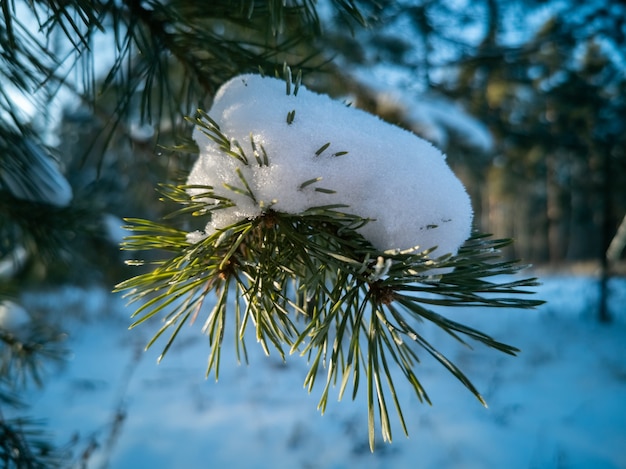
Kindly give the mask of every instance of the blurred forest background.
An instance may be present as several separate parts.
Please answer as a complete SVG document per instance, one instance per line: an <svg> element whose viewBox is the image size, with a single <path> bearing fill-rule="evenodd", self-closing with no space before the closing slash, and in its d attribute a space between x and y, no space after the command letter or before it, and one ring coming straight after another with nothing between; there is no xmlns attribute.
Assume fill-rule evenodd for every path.
<svg viewBox="0 0 626 469"><path fill-rule="evenodd" d="M17 300L22 289L70 283L102 282L109 287L129 275L120 249L122 217L159 218L173 208L158 201L157 184L183 180L194 159L193 153L175 150L189 143L191 129L183 118L210 107L211 98L221 84L238 73L282 71L283 63L303 72L303 82L310 88L345 100L425 137L443 150L473 199L476 229L516 240L507 255L536 265L561 266L584 262L619 272L626 227L617 235L626 213L626 3L617 1L515 0L340 0L315 2L310 0L66 0L1 0L0 23L0 306ZM15 371L15 351L0 361L3 384ZM15 339L0 321L1 337L8 350Z"/></svg>
<svg viewBox="0 0 626 469"><path fill-rule="evenodd" d="M595 260L601 263L626 211L626 118L625 6L622 2L512 1L380 1L290 2L241 0L216 2L174 1L23 2L2 1L0 85L0 255L6 272L4 283L104 280L112 283L124 275L118 244L120 217L139 216L156 219L168 209L156 197L155 185L183 178L194 157L170 150L188 140L190 129L183 119L200 107L206 109L219 85L237 73L281 70L283 63L304 71L304 83L312 89L341 98L420 134L442 149L472 195L478 230L516 239L509 255L537 265Z"/></svg>

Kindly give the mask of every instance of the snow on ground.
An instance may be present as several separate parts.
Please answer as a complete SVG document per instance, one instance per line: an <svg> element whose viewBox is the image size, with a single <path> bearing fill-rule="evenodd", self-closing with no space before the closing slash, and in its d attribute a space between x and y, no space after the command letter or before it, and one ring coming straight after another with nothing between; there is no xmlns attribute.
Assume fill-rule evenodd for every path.
<svg viewBox="0 0 626 469"><path fill-rule="evenodd" d="M68 290L26 298L29 308L40 308L53 303L67 318L82 310L90 314L87 320L67 320L72 357L63 369L49 376L45 390L31 392L32 414L45 419L61 444L77 433L84 443L92 436L101 444L90 459L89 467L132 468L372 468L408 467L431 468L626 468L626 279L613 279L612 325L600 325L593 317L597 302L597 282L589 277L545 277L537 295L549 303L534 311L460 309L447 311L451 315L522 349L521 355L513 358L480 346L471 352L452 342L440 331L426 330L426 334L461 366L485 396L490 407L486 410L438 364L425 360L418 371L434 406L422 405L401 385L400 396L411 436L407 440L397 424L391 446L378 439L376 453L370 454L367 442L367 419L363 392L356 400L330 404L324 417L315 410L321 388L309 395L302 387L306 364L294 356L284 365L277 356L265 357L254 342L249 340L250 366L237 366L227 336L219 382L203 379L208 347L198 325L184 330L184 335L160 365L155 364L160 344L146 353L138 352L149 337L149 327L127 331L129 313L119 300L99 290ZM107 452L108 431L118 406L127 414L119 433Z"/></svg>

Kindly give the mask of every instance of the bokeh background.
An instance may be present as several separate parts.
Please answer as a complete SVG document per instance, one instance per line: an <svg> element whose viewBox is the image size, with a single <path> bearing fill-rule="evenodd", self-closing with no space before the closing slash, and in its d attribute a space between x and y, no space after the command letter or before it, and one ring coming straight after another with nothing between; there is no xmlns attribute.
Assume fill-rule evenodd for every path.
<svg viewBox="0 0 626 469"><path fill-rule="evenodd" d="M477 0L341 0L312 2L308 0L158 0L3 0L0 16L0 445L0 461L14 468L7 448L23 448L21 463L41 467L291 467L403 467L421 458L424 467L626 467L619 449L626 444L626 411L616 396L626 396L624 284L626 224L626 4L611 0ZM333 407L333 416L318 416L315 398L301 390L301 366L256 356L255 366L234 368L217 385L203 381L205 342L198 329L188 331L188 347L158 368L139 351L152 331L126 331L131 311L111 291L115 284L141 270L123 263L133 255L119 250L124 216L157 220L174 208L158 199L158 183L183 181L195 158L187 117L200 108L209 109L214 92L231 76L246 72L282 73L283 63L303 72L303 83L414 132L440 147L472 197L476 229L515 241L502 255L533 265L526 273L544 282L536 294L549 303L531 313L465 311L461 317L526 350L519 359L503 360L492 351L451 351L496 398L487 415L460 389L440 382L445 371L425 364L423 372L444 404L416 407L412 440L394 442L371 456L364 448L365 417L349 401ZM203 420L214 399L219 425ZM178 432L174 415L185 415L185 431ZM171 406L195 402L183 411ZM81 402L83 414L71 408Z"/></svg>

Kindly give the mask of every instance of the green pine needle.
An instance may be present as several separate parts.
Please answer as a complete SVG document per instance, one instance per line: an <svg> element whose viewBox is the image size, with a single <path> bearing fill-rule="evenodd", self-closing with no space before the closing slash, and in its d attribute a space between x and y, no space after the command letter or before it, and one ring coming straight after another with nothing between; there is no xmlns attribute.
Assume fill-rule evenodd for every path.
<svg viewBox="0 0 626 469"><path fill-rule="evenodd" d="M209 186L163 184L159 188L163 200L170 200L182 206L159 223L140 219L126 219L133 234L127 238L122 248L134 251L164 251L168 256L152 261L130 260L131 265L151 265L153 269L116 285L137 306L131 328L159 318L164 322L146 347L169 333L160 360L168 353L184 323L203 320L202 331L209 337L208 375L219 377L222 343L228 329L233 328L237 360L247 360L246 331L250 330L267 355L275 350L284 360L286 353L306 356L310 367L303 384L310 393L318 380L325 380L317 408L324 413L331 388L338 387L340 399L351 387L354 400L362 383L366 388L370 447L373 451L377 422L384 441L393 440L388 405L392 401L404 433L408 431L396 390L393 370L398 368L421 402L431 402L414 369L420 363L418 352L427 352L464 385L485 406L486 402L467 376L421 334L421 322L428 321L443 330L453 339L469 347L473 341L514 356L519 350L482 332L449 319L432 308L457 306L534 308L543 302L525 297L538 282L533 278L503 282L502 275L517 274L523 267L515 261L503 261L499 251L512 241L475 233L456 254L431 257L434 247L426 250L411 249L379 252L357 231L371 220L351 214L348 206L337 204L313 207L300 214L281 213L259 202L239 166L234 170L241 184L224 186L233 193L245 195L263 211L259 217L238 221L191 244L187 232L166 224L190 214L208 221L214 211L233 207L235 203ZM229 139L206 113L200 110L194 122L217 146L225 158L234 158L246 166L251 160L237 141ZM271 164L267 152L250 134L250 148L259 167ZM320 177L303 181L298 188L332 194L332 190L316 186ZM300 73L294 82L289 68L285 65L286 93L297 92ZM330 145L329 141L314 153L319 157Z"/></svg>
<svg viewBox="0 0 626 469"><path fill-rule="evenodd" d="M164 322L148 346L152 346L166 331L170 332L161 357L169 350L183 324L203 318L203 331L209 338L209 359L207 373L219 377L222 342L228 328L234 327L235 351L247 361L245 331L251 328L266 354L275 349L283 359L286 353L298 353L307 357L311 368L303 383L310 392L325 369L325 381L319 403L321 412L325 410L331 388L338 386L340 398L351 386L353 398L364 380L367 394L370 445L373 450L376 422L380 425L383 441L391 441L392 435L388 406L393 405L405 434L407 429L394 382L393 368L398 368L410 384L419 400L431 402L415 372L419 350L427 352L463 384L484 405L484 400L467 376L420 333L420 322L429 321L463 344L469 345L473 341L514 356L518 350L474 329L451 320L432 310L432 306L464 306L533 308L543 302L520 297L531 292L524 288L538 285L535 279L500 282L500 275L517 273L522 267L514 262L501 262L499 252L510 240L495 240L484 234L474 234L456 255L431 258L428 251L378 252L356 230L369 221L346 212L343 206L317 207L299 215L276 212L270 209L255 219L241 221L208 236L195 245L187 241L185 232L164 224L138 219L126 219L134 234L128 237L123 247L132 251L155 250L169 252L171 256L151 262L152 270L127 280L117 286L117 291L126 291L131 301L140 301L132 327L159 318ZM209 200L227 205L229 201L214 194L211 187L202 187L202 197L188 195L189 186L163 186L160 190L165 197L184 206L176 214L200 213L210 217ZM244 178L239 175L245 189L229 188L254 196ZM318 180L303 182L304 188Z"/></svg>

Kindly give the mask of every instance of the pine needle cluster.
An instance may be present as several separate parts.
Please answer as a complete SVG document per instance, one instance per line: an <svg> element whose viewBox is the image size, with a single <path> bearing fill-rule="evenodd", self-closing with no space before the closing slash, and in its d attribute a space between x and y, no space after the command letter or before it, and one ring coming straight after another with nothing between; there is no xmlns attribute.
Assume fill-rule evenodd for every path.
<svg viewBox="0 0 626 469"><path fill-rule="evenodd" d="M542 301L518 297L531 292L523 288L537 285L535 278L501 282L502 275L516 274L522 267L515 261L502 261L499 250L511 242L475 233L455 255L430 256L435 248L379 251L357 230L372 221L350 213L350 207L339 204L314 207L298 214L281 213L268 204L258 217L239 221L192 242L188 230L173 226L173 220L188 220L190 215L208 221L214 212L234 206L234 202L211 186L160 185L161 196L181 207L161 222L139 219L127 219L134 234L128 237L123 248L134 251L161 251L167 254L157 261L134 260L129 263L151 266L149 271L120 283L116 288L138 304L131 327L160 318L164 322L147 346L152 346L162 335L167 337L161 358L167 353L184 323L201 320L210 345L207 373L219 377L222 344L229 330L233 331L237 359L247 361L246 332L251 328L266 354L276 351L284 360L287 354L304 355L311 366L303 384L310 392L318 379L324 380L319 409L325 411L330 389L338 385L340 399L348 389L354 399L361 385L366 387L370 446L373 450L376 422L380 424L383 440L391 442L392 434L388 407L391 401L405 434L407 429L394 382L395 367L399 369L421 402L431 402L415 370L422 352L432 356L484 404L484 399L465 374L425 338L421 324L425 321L432 323L466 346L475 341L513 356L518 350L470 327L454 321L437 312L442 307L463 306L533 308ZM272 165L272 157L259 147L251 156L227 137L207 114L200 112L194 121L218 145L223 154L246 164ZM234 194L245 195L259 203L242 173L237 173L241 184L225 187Z"/></svg>
<svg viewBox="0 0 626 469"><path fill-rule="evenodd" d="M28 325L12 332L0 325L0 467L36 469L54 467L60 467L64 458L68 456L67 448L58 448L53 445L44 423L40 420L29 417L15 415L28 407L24 401L23 392L31 383L42 387L47 364L61 362L67 353L61 342L65 336L54 327L42 321L31 321Z"/></svg>

